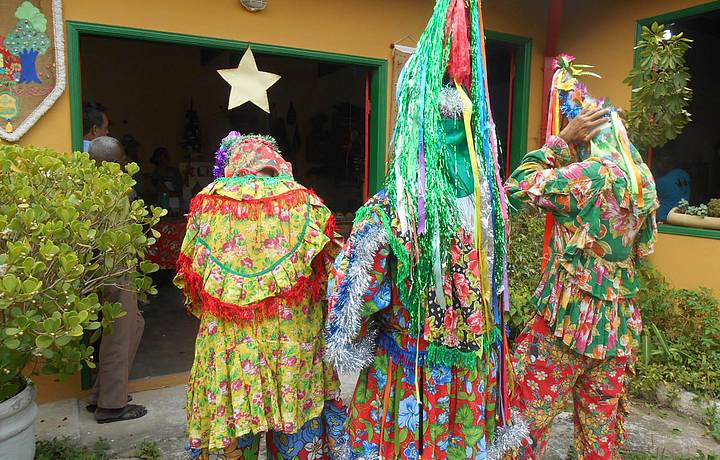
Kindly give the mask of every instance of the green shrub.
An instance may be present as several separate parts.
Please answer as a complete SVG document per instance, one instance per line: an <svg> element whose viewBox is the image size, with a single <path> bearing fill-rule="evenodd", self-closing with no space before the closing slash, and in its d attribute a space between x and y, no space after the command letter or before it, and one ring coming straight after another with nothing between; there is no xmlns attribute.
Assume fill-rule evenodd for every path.
<svg viewBox="0 0 720 460"><path fill-rule="evenodd" d="M509 318L509 323L512 335L516 336L535 312L535 307L529 302L540 281L541 275L541 264L544 230L544 214L531 208L525 208L511 216L511 229L509 237L508 264L511 308Z"/></svg>
<svg viewBox="0 0 720 460"><path fill-rule="evenodd" d="M690 121L691 116L687 109L694 93L688 86L690 79L689 69L685 61L685 54L689 49L692 41L684 37L682 33L666 36L668 29L656 22L649 27L643 26L641 37L635 48L638 54L638 61L624 82L632 87L631 110L627 112L626 123L631 140L642 153L649 147L657 148L676 138Z"/></svg>
<svg viewBox="0 0 720 460"><path fill-rule="evenodd" d="M637 377L632 384L634 392L650 397L654 396L657 385L662 382L677 386L704 396L720 397L720 303L708 289L689 290L672 288L662 275L648 264L640 266L641 288L638 297L644 324L637 365Z"/></svg>
<svg viewBox="0 0 720 460"><path fill-rule="evenodd" d="M109 460L109 454L110 446L106 440L100 438L92 448L80 446L79 443L67 437L63 438L43 441L38 441L36 444L35 460Z"/></svg>
<svg viewBox="0 0 720 460"><path fill-rule="evenodd" d="M154 243L151 228L165 211L159 208L147 209L141 200L128 205L127 197L134 183L132 176L140 169L134 164L127 165L125 173L115 162L98 166L85 153L63 154L46 149L5 145L0 148L0 320L0 402L14 396L22 385L21 374L33 361L37 371L66 377L79 371L83 363L92 366L93 347L82 343L85 332L91 330L96 337L116 319L124 314L120 304L103 303L98 295L104 287L130 283L141 295L155 292L148 274L157 269L156 265L143 260L147 247Z"/></svg>

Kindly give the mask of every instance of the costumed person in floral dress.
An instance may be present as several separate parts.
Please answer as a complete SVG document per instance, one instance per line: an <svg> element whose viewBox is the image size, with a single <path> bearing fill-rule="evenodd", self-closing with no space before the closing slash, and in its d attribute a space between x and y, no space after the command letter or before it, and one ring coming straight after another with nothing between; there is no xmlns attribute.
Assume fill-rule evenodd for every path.
<svg viewBox="0 0 720 460"><path fill-rule="evenodd" d="M346 411L339 399L340 384L334 369L324 363L325 341L323 334L326 312L327 273L340 247L335 241L333 216L316 195L293 180L291 164L282 158L275 142L270 138L233 132L224 139L216 155L215 180L192 200L175 283L184 290L188 307L201 321L196 342L195 357L190 377L187 404L189 449L193 458L244 459L257 458L261 435L267 433L268 457L282 459L334 459L343 457L342 449L347 447L344 429Z"/></svg>
<svg viewBox="0 0 720 460"><path fill-rule="evenodd" d="M625 383L631 373L642 324L635 297L638 290L636 262L652 253L656 235L655 212L658 204L652 175L628 137L617 110L591 98L577 76L589 73L586 66L575 66L571 56L559 56L552 86L547 142L543 148L527 154L505 186L512 197L546 211L549 217L542 279L533 299L538 312L517 340L516 348L518 387L514 404L531 426L531 440L521 450L519 458L540 458L546 446L553 418L565 408L571 397L574 401L575 445L579 459L602 459L619 458L619 446L625 437L623 425Z"/></svg>
<svg viewBox="0 0 720 460"><path fill-rule="evenodd" d="M483 29L478 2L439 0L416 51L403 70L397 89L398 111L393 147L393 160L383 189L358 211L351 236L336 262L329 288L328 360L342 372L362 370L354 395L349 424L351 458L374 459L494 459L524 438L523 426L510 414L508 390L513 386L506 327L508 303L506 258L507 212L498 172L497 143L488 100Z"/></svg>

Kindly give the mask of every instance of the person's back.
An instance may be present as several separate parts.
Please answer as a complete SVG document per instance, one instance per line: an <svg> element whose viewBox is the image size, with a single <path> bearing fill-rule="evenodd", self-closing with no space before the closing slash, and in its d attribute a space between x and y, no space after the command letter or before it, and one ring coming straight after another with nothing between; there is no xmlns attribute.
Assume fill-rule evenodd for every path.
<svg viewBox="0 0 720 460"><path fill-rule="evenodd" d="M628 138L626 130L617 112L588 97L569 56L559 56L550 99L551 105L563 109L549 112L549 124L555 130L541 149L528 153L508 180L506 188L512 197L546 211L551 224L541 280L531 300L537 310L516 340L515 369L518 377L513 405L530 424L531 436L516 458L538 458L544 451L553 419L572 398L576 414L575 445L581 458L607 458L617 456L623 430L623 401L626 379L632 368L642 329L640 309L635 298L639 288L635 270L637 261L652 252L656 234L655 215L657 200L652 174ZM561 117L569 122L560 132Z"/></svg>
<svg viewBox="0 0 720 460"><path fill-rule="evenodd" d="M128 286L129 279L116 280L117 286L106 288L103 297L110 302L119 302L126 314L114 322L112 332L103 336L100 346L98 376L89 401L88 410L95 413L95 417L98 423L108 423L129 420L144 416L147 411L142 405L127 404L132 400L128 393L128 378L144 329L144 320L138 306L137 294ZM88 146L88 153L97 163L110 162L125 164L126 158L122 144L116 139L108 136L100 136L93 139ZM130 208L128 196L120 196L122 213L128 213Z"/></svg>
<svg viewBox="0 0 720 460"><path fill-rule="evenodd" d="M188 307L201 321L188 392L188 437L192 455L204 457L211 453L227 450L231 441L250 449L257 445L260 434L269 433L271 449L278 450L281 436L311 436L309 424L341 426L342 411L339 400L339 381L333 369L323 363L325 306L324 293L327 282L327 269L337 250L332 214L315 194L293 180L290 164L282 159L274 142L259 136L242 136L232 132L224 141L218 156L217 179L191 201L186 235L178 265L176 284L184 290ZM338 433L327 433L317 438L328 455ZM335 420L327 425L328 417Z"/></svg>

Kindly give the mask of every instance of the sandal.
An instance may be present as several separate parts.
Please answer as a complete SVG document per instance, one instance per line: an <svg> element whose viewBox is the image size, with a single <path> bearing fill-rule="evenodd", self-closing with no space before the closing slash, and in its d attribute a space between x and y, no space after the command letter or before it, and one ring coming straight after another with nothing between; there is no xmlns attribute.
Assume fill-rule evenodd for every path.
<svg viewBox="0 0 720 460"><path fill-rule="evenodd" d="M99 409L96 413L95 417L98 424L103 424L121 421L127 421L140 418L147 414L147 409L141 405L129 404L123 408L115 410Z"/></svg>
<svg viewBox="0 0 720 460"><path fill-rule="evenodd" d="M95 413L97 409L97 404L89 404L87 405L86 406L86 410L91 413ZM127 402L130 403L133 399L132 395L128 395L128 397Z"/></svg>

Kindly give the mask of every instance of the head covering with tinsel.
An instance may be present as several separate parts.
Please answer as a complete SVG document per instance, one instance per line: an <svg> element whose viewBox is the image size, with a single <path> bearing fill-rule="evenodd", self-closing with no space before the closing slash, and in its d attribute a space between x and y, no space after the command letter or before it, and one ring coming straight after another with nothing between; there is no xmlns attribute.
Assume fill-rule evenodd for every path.
<svg viewBox="0 0 720 460"><path fill-rule="evenodd" d="M488 360L486 369L494 368L490 361L496 362L499 406L503 415L509 417L506 395L511 372L507 363L506 315L509 305L507 285L507 209L499 175L498 146L489 101L483 24L479 2L460 0L438 0L428 25L421 37L415 52L404 67L397 85L398 114L391 144L392 161L385 180L385 189L358 211L358 221L378 213L386 224L390 245L397 260L396 283L401 299L411 315L410 332L429 341L428 362L449 366L476 367L478 359ZM471 279L469 296L464 288Z"/></svg>

